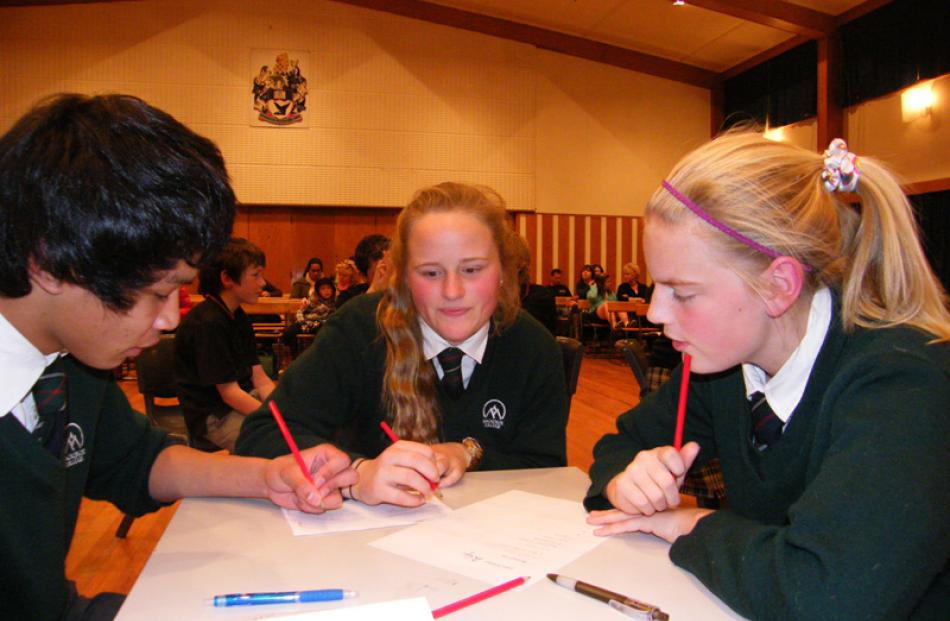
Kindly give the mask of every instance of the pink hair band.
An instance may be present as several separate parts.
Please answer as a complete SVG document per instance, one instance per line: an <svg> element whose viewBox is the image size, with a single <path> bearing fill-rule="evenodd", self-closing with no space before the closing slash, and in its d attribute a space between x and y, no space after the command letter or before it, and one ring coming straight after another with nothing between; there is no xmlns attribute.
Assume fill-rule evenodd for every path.
<svg viewBox="0 0 950 621"><path fill-rule="evenodd" d="M707 223L738 241L762 253L774 258L777 258L788 255L778 252L755 241L716 219L697 204L680 192L667 181L663 179L662 186L682 204ZM807 271L813 271L813 268L807 264L801 263L803 268Z"/></svg>

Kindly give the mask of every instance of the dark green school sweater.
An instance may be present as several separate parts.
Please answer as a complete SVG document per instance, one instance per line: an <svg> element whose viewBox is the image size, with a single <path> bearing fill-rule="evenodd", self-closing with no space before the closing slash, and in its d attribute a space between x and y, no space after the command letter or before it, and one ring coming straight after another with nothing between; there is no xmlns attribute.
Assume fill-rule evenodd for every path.
<svg viewBox="0 0 950 621"><path fill-rule="evenodd" d="M837 312L802 396L779 442L761 453L751 446L751 418L740 367L715 375L691 377L684 441L698 441L702 449L697 465L716 455L721 459L729 507L701 520L691 534L676 539L669 553L673 562L696 575L708 588L739 613L754 619L950 619L950 344L928 345L929 336L908 327L842 333ZM641 449L672 444L680 368L660 391L617 419L618 434L605 436L595 447L590 489L584 504L590 509L608 507L602 489Z"/></svg>
<svg viewBox="0 0 950 621"><path fill-rule="evenodd" d="M560 348L549 332L523 311L514 324L499 335L490 336L482 363L477 365L465 393L456 401L437 390L443 417L439 426L441 442L457 442L468 436L476 438L485 450L481 469L495 469L561 466L566 464L565 432L568 410ZM376 325L375 313L381 293L354 297L326 322L313 343L286 371L271 397L276 400L298 445L306 447L329 441L355 455L374 457L391 444L379 426L386 413L381 399L386 347ZM274 456L286 454L289 450L266 405L247 417L238 439L236 452L247 455Z"/></svg>
<svg viewBox="0 0 950 621"><path fill-rule="evenodd" d="M73 534L82 497L111 501L127 514L140 515L160 507L148 495L148 476L154 460L167 443L167 435L150 426L144 416L132 411L126 397L111 378L110 373L91 370L69 356L58 362L66 373L69 420L63 455L58 459L40 445L12 414L0 418L0 601L0 619L40 621L61 619L66 601L65 560Z"/></svg>

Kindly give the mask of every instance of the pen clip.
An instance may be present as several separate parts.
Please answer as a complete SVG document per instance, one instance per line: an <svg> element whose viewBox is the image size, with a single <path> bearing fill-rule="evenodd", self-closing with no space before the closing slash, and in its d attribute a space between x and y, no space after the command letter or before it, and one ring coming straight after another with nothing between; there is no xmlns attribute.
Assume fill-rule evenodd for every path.
<svg viewBox="0 0 950 621"><path fill-rule="evenodd" d="M612 599L607 602L609 607L625 615L630 617L652 621L654 619L653 608L645 608L632 606L616 600Z"/></svg>

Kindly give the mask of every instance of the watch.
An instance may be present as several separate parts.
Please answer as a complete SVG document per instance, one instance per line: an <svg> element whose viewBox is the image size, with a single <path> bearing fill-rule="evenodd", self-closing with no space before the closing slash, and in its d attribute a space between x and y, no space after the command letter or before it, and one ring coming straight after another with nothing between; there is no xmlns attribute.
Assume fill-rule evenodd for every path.
<svg viewBox="0 0 950 621"><path fill-rule="evenodd" d="M481 461L484 451L479 442L474 437L466 437L461 442L467 453L469 458L467 469L468 472L476 469Z"/></svg>

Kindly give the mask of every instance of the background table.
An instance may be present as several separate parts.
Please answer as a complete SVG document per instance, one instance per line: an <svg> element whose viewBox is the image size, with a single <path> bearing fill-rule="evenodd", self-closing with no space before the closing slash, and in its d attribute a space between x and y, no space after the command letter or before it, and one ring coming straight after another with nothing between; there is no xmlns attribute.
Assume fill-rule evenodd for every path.
<svg viewBox="0 0 950 621"><path fill-rule="evenodd" d="M120 612L118 620L247 619L425 595L433 609L484 589L490 585L391 554L367 544L396 530L384 529L319 536L294 537L279 508L265 501L233 499L187 499L180 506ZM651 536L634 533L611 538L596 549L564 567L549 569L660 606L674 621L740 619L688 573L674 566L667 557L668 544ZM621 621L626 618L606 605L557 586L546 579L526 589L507 593L445 617L453 621L536 619L547 621ZM445 502L456 508L514 489L579 501L588 486L587 476L575 467L470 473L458 485L444 490ZM267 606L216 609L204 602L215 594L334 587L354 589L361 593L357 600L322 604Z"/></svg>

